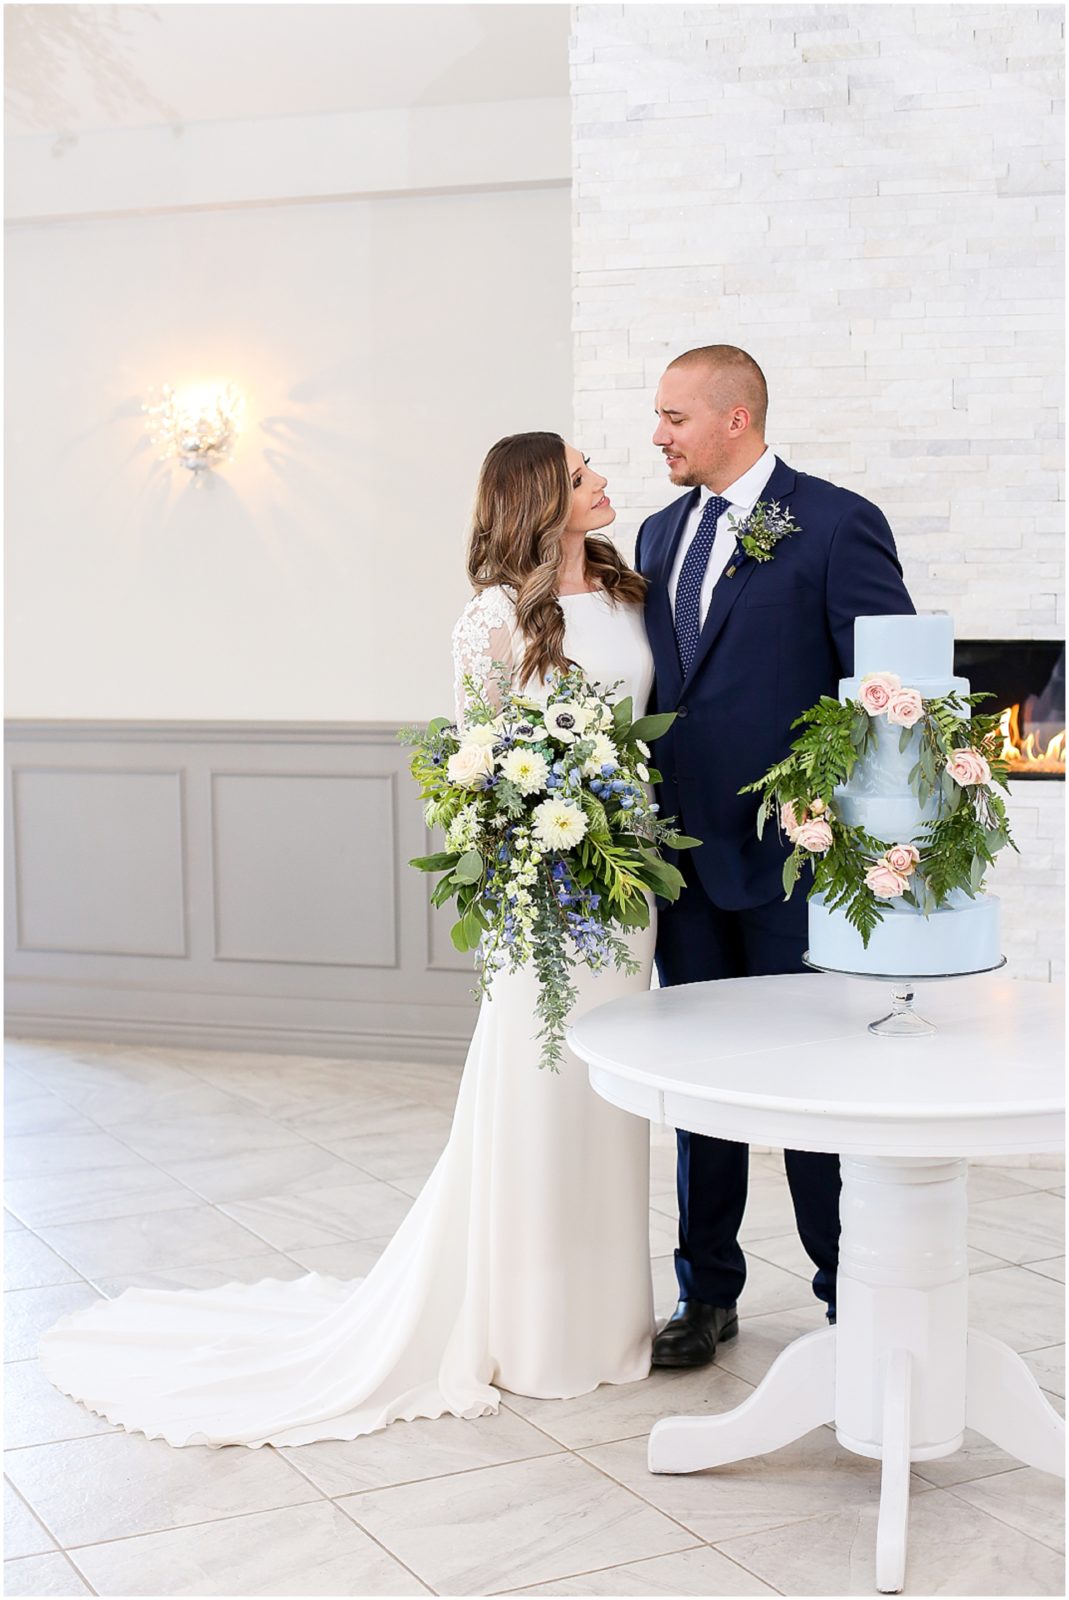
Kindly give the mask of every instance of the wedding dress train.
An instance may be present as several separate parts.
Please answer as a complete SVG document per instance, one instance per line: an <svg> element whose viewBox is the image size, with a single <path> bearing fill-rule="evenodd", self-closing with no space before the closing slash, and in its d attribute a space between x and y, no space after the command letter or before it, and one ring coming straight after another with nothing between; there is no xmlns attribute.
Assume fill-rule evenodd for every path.
<svg viewBox="0 0 1069 1600"><path fill-rule="evenodd" d="M653 1320L648 1243L648 1129L645 1122L608 1105L591 1091L583 1064L566 1051L559 1075L539 1069L534 1017L535 979L527 970L495 978L492 998L483 1001L464 1070L448 1143L408 1215L366 1278L349 1282L319 1274L198 1290L131 1289L57 1321L39 1343L40 1367L56 1387L114 1423L176 1445L287 1445L354 1438L402 1419L481 1415L498 1409L500 1390L560 1399L647 1376ZM598 592L564 597L566 653L594 679L645 705L653 672L638 610L613 606ZM522 648L507 593L492 588L470 602L453 636L456 671L489 683L496 661L511 668ZM631 937L641 974L577 972L578 1011L649 985L653 928Z"/></svg>

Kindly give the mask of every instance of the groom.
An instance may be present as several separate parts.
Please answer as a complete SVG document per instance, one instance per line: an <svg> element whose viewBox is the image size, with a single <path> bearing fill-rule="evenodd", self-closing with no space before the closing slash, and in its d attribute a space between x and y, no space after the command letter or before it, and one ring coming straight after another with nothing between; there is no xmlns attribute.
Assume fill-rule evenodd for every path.
<svg viewBox="0 0 1069 1600"><path fill-rule="evenodd" d="M877 507L857 494L790 468L764 443L768 386L754 358L732 345L714 345L689 351L670 362L657 391L655 444L663 451L671 483L689 491L641 525L634 563L649 581L645 620L654 658L656 709L679 713L654 753L662 778L660 809L705 842L679 859L688 888L659 914L657 963L661 986L804 970L808 915L803 891L783 900L781 872L787 850L773 825L756 837L757 797L737 793L788 753L793 719L853 672L853 620L859 615L913 613L888 523ZM748 1147L740 1143L678 1131L679 1246L675 1256L680 1301L653 1344L654 1366L695 1368L713 1360L718 1339L734 1337L747 1266L737 1240L747 1196ZM816 1269L812 1287L834 1322L839 1229L839 1161L837 1155L786 1151L786 1172L801 1240ZM790 514L795 530L778 540L766 562L744 554L731 527L771 501Z"/></svg>

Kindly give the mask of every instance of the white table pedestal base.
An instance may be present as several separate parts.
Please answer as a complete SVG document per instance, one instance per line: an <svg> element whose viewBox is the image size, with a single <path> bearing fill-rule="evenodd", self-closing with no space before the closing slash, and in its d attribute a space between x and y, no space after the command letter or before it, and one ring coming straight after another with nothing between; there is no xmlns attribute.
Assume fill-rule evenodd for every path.
<svg viewBox="0 0 1069 1600"><path fill-rule="evenodd" d="M967 1329L966 1162L959 1159L844 1157L836 1326L804 1336L783 1350L757 1389L740 1407L719 1416L667 1418L656 1424L649 1439L649 1468L656 1473L692 1472L771 1452L824 1423L834 1422L838 1441L849 1450L883 1462L876 1552L876 1588L883 1593L898 1593L904 1586L911 1462L949 1455L959 1448L968 1425L1027 1465L1064 1476L1064 1421L1046 1400L1022 1359L1001 1341Z"/></svg>

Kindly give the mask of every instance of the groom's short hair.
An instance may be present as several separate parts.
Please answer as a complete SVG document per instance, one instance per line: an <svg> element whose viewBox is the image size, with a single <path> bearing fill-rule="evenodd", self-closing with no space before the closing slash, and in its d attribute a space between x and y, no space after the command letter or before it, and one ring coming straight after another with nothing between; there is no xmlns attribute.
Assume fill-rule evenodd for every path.
<svg viewBox="0 0 1069 1600"><path fill-rule="evenodd" d="M736 404L744 405L750 413L752 425L764 436L767 416L768 390L764 374L755 359L741 348L725 344L717 344L692 349L682 354L669 363L669 368L684 367L704 370L710 378L711 397L717 410L725 410Z"/></svg>

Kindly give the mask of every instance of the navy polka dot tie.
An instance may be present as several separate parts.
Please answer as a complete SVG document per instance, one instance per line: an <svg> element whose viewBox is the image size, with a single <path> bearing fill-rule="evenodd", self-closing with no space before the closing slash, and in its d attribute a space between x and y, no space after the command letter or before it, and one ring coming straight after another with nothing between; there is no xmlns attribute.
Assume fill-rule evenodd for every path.
<svg viewBox="0 0 1069 1600"><path fill-rule="evenodd" d="M710 495L683 563L677 583L674 617L679 657L684 679L689 671L697 649L701 623L700 608L702 587L720 517L728 509L730 502L718 496Z"/></svg>

